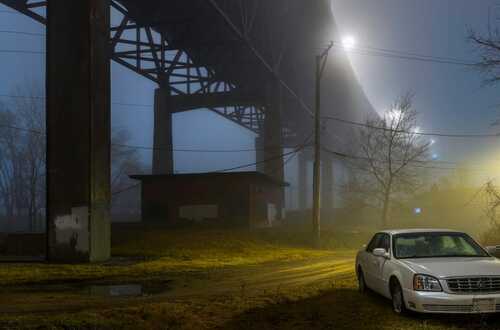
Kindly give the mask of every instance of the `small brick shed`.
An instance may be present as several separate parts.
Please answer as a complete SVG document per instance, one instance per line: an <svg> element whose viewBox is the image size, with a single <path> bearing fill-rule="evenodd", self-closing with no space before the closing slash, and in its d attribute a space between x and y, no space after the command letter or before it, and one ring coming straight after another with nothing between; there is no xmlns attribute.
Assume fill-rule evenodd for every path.
<svg viewBox="0 0 500 330"><path fill-rule="evenodd" d="M234 226L262 227L271 226L284 217L284 188L287 184L273 179L259 172L234 172L230 173L176 174L166 175L132 175L132 179L141 181L141 201L142 218L144 223L176 225L188 222L200 222Z"/></svg>

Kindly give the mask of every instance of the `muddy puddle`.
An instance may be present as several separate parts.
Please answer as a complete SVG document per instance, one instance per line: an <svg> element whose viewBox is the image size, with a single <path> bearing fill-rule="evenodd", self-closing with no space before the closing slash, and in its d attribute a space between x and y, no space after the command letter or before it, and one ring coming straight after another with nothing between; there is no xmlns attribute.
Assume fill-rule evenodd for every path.
<svg viewBox="0 0 500 330"><path fill-rule="evenodd" d="M164 293L170 289L168 287L160 285L128 284L121 284L119 285L91 285L87 286L84 290L88 295L93 296L120 297L135 297L156 295Z"/></svg>
<svg viewBox="0 0 500 330"><path fill-rule="evenodd" d="M17 287L0 289L0 292L14 293L18 292L31 293L63 293L101 297L138 297L158 295L165 293L171 290L168 282L163 282L159 283L142 283L108 284L85 284L81 283L75 284L55 284Z"/></svg>

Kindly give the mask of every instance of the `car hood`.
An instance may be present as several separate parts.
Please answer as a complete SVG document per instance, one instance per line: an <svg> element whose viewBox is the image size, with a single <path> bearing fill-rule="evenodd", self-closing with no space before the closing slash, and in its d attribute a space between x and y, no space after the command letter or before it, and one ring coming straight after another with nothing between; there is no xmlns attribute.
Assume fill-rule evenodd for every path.
<svg viewBox="0 0 500 330"><path fill-rule="evenodd" d="M467 276L500 276L500 260L494 258L487 257L483 258L438 258L406 259L401 261L416 273L421 274L432 275L439 278Z"/></svg>

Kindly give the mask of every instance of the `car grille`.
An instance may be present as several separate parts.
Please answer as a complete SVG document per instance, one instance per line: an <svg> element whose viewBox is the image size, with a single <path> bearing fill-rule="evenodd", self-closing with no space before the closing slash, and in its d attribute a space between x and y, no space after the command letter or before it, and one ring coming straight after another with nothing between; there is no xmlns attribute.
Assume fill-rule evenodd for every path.
<svg viewBox="0 0 500 330"><path fill-rule="evenodd" d="M424 304L423 307L425 311L432 312L454 313L472 313L473 311L473 305L444 305L428 304ZM496 311L500 313L500 304L496 304Z"/></svg>
<svg viewBox="0 0 500 330"><path fill-rule="evenodd" d="M464 294L471 294L482 293L486 294L493 293L500 293L500 277L469 277L465 278L451 278L446 280L448 288L450 292Z"/></svg>
<svg viewBox="0 0 500 330"><path fill-rule="evenodd" d="M474 306L470 305L440 305L428 304L424 304L423 307L426 311L433 312L446 312L467 313L471 313Z"/></svg>

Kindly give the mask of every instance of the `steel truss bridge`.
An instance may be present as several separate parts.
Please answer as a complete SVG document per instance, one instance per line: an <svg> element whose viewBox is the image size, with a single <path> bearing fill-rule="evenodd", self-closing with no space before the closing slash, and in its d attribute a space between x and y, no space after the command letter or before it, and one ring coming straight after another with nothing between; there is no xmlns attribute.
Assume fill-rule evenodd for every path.
<svg viewBox="0 0 500 330"><path fill-rule="evenodd" d="M155 137L153 171L159 173L172 166L171 117L173 113L205 108L257 134L257 160L273 159L260 169L283 181L283 147L302 145L311 134L313 115L311 111L314 94L315 55L331 40L339 40L330 0L47 0L0 0L5 5L47 26L48 197L49 245L49 254L66 258L57 248L57 220L62 216L79 217L80 211L88 215L90 228L95 221L95 230L91 229L89 235L97 237L87 250L101 251L99 233L108 230L98 224L103 221L109 200L109 185L106 175L110 160L102 146L109 140L110 104L109 59L157 84L158 88L155 97ZM322 106L326 115L358 120L373 110L358 83L345 53L336 49L325 71ZM326 127L330 134L322 140L334 144L348 133L345 127ZM62 199L53 191L66 187L73 180L83 187ZM89 163L65 158L64 153L75 151L75 146L83 150L80 157ZM103 259L107 253L89 252L90 259ZM81 204L89 209L88 214L74 207ZM72 136L69 141L61 142L61 136ZM78 93L70 87L71 83L79 87ZM80 54L72 51L74 47L81 49ZM298 173L306 173L303 164ZM85 173L75 179L73 173ZM87 66L77 72L77 66ZM81 132L80 138L74 132Z"/></svg>
<svg viewBox="0 0 500 330"><path fill-rule="evenodd" d="M281 107L286 109L282 118L283 134L292 145L298 143L309 128L304 123L311 124L311 103L313 83L313 56L336 34L331 15L329 1L279 0L184 0L180 1L144 0L110 0L113 16L109 33L110 58L115 62L160 85L169 85L175 100L175 112L207 108L247 129L261 135L264 130L264 120L268 103L269 81L277 80L282 89ZM1 3L45 25L47 1L25 0L0 0ZM362 111L357 110L352 112L372 111L361 90L349 91L353 99L365 103ZM352 72L335 79L343 90L342 79L347 86L353 84ZM324 33L325 27L333 29L331 33ZM339 99L338 104L346 100Z"/></svg>

